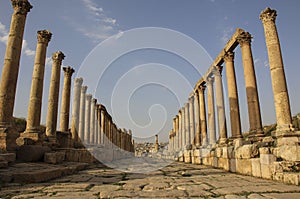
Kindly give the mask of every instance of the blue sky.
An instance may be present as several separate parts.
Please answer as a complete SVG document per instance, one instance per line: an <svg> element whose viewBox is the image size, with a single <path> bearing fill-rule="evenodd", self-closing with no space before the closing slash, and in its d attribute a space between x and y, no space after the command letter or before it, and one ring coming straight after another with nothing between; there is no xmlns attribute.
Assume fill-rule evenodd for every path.
<svg viewBox="0 0 300 199"><path fill-rule="evenodd" d="M278 14L276 22L280 39L290 97L291 107L293 115L300 112L299 99L300 95L298 91L300 69L298 60L300 42L299 38L300 26L298 22L299 16L298 11L300 4L298 0L281 1L277 0L267 1L257 0L253 1L237 0L226 1L216 0L192 0L188 1L160 0L143 1L137 0L108 1L98 0L78 0L74 1L60 0L45 1L29 0L33 7L27 16L15 106L14 115L26 118L36 44L36 30L49 29L54 34L47 50L47 63L45 73L42 112L42 123L45 124L47 107L48 92L51 73L51 53L60 50L66 55L63 65L69 65L76 69L75 77L81 74L89 87L88 93L94 93L99 102L105 105L119 127L132 128L135 137L151 137L159 132L164 141L172 124L172 119L187 99L191 88L206 71L210 64L209 60L215 58L238 27L250 32L253 37L252 48L255 65L263 124L270 124L275 122L275 115L267 53L264 37L263 27L259 18L260 12L268 6L277 10ZM89 56L107 46L99 44L106 39L116 34L114 38L119 42L123 39L131 36L131 40L123 40L121 47L133 47L137 39L143 43L143 39L153 42L164 43L165 39L174 51L161 48L146 48L129 51L113 60L100 78L92 78L93 73L99 71L100 63L106 59L105 52L115 52L113 44L104 49L103 54L97 54L98 59L93 61L93 68L86 67L84 63L89 63ZM242 125L244 132L249 129L243 70L240 49L236 48L235 64L238 86ZM0 62L3 63L8 31L13 10L9 0L0 0ZM177 35L171 33L159 40L157 36L148 30L144 36L131 34L130 29L155 27L173 30ZM127 91L127 84L132 78L130 71L138 77L133 93ZM203 49L199 51L199 59L195 56L198 52L191 42L193 40L198 43ZM186 40L188 45L179 42L183 35L190 38ZM223 84L226 98L227 83L224 72ZM230 128L228 105L226 100L227 123ZM152 77L155 81L142 86L141 80L151 81ZM130 99L123 99L127 93L131 93ZM185 59L190 54L195 62ZM125 117L129 109L131 117ZM186 53L184 58L177 54ZM135 124L144 128L134 128ZM185 101L179 96L185 96ZM117 89L116 85L122 86Z"/></svg>

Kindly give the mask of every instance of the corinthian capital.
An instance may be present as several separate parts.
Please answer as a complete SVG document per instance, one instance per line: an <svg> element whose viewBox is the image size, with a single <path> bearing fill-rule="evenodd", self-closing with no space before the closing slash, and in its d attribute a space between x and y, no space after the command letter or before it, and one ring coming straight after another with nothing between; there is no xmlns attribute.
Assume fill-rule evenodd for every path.
<svg viewBox="0 0 300 199"><path fill-rule="evenodd" d="M228 51L227 53L226 51L223 57L223 58L226 64L227 61L228 62L233 62L234 60L234 52L232 52Z"/></svg>
<svg viewBox="0 0 300 199"><path fill-rule="evenodd" d="M32 7L32 5L27 1L29 0L11 0L11 2L16 14L26 15L30 10Z"/></svg>
<svg viewBox="0 0 300 199"><path fill-rule="evenodd" d="M244 32L244 31L240 33L237 38L238 43L242 46L245 44L250 45L252 37L250 33L248 32Z"/></svg>
<svg viewBox="0 0 300 199"><path fill-rule="evenodd" d="M64 75L69 77L73 75L72 74L76 71L71 67L70 66L66 67L63 67Z"/></svg>
<svg viewBox="0 0 300 199"><path fill-rule="evenodd" d="M38 31L37 32L37 36L38 42L49 44L47 43L51 40L52 34L50 31L46 30L40 30Z"/></svg>
<svg viewBox="0 0 300 199"><path fill-rule="evenodd" d="M58 51L54 53L53 52L52 57L53 61L56 61L61 62L65 57L65 55L60 51Z"/></svg>
<svg viewBox="0 0 300 199"><path fill-rule="evenodd" d="M81 86L83 82L83 78L79 77L74 79L74 84L76 85L80 85Z"/></svg>
<svg viewBox="0 0 300 199"><path fill-rule="evenodd" d="M275 22L277 14L277 11L275 10L270 9L272 8L267 7L266 9L261 12L260 17L260 21L261 19L263 23L273 21L271 22Z"/></svg>

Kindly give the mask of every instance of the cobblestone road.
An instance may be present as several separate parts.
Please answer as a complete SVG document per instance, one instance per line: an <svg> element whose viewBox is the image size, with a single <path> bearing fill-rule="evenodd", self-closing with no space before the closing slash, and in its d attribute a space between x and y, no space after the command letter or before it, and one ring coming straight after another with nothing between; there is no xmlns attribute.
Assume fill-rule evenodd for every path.
<svg viewBox="0 0 300 199"><path fill-rule="evenodd" d="M99 165L80 172L76 174L64 177L44 183L26 184L11 183L6 185L1 185L0 198L59 198L81 199L82 198L207 198L230 199L240 198L245 199L277 198L300 199L300 187L252 177L239 175L200 165L195 165L179 163L174 163L166 167L148 174L126 173L111 169L105 168Z"/></svg>

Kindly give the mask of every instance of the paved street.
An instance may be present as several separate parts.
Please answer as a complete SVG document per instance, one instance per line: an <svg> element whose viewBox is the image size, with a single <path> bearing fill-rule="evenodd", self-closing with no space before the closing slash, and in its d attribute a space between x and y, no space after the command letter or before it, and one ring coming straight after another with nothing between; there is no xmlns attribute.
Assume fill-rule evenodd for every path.
<svg viewBox="0 0 300 199"><path fill-rule="evenodd" d="M287 185L277 182L229 173L222 170L211 168L206 166L178 163L173 163L167 167L147 174L133 173L126 173L116 170L106 168L100 165L90 167L89 169L81 171L79 173L64 177L44 183L28 184L10 183L2 186L0 193L0 198L68 198L72 199L91 198L182 198L194 198L243 199L279 198L296 199L300 199L300 187L292 185Z"/></svg>

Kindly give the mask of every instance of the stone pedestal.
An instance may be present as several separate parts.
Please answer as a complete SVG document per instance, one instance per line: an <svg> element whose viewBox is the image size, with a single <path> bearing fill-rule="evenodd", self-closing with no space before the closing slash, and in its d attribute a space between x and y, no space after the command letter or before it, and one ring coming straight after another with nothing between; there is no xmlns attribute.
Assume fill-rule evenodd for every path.
<svg viewBox="0 0 300 199"><path fill-rule="evenodd" d="M52 58L53 62L52 67L52 73L50 83L48 106L47 118L46 125L46 134L50 142L55 142L56 136L57 119L58 109L59 88L60 86L60 76L62 60L63 60L65 56L61 51L57 51L59 52L53 53Z"/></svg>
<svg viewBox="0 0 300 199"><path fill-rule="evenodd" d="M32 7L30 3L26 0L15 0L11 2L14 10L11 21L10 30L8 38L2 73L0 88L0 150L14 150L16 147L16 143L15 141L19 134L14 127L12 127L13 112L14 106L16 89L19 70L20 55L21 55L23 37L26 18L27 14Z"/></svg>
<svg viewBox="0 0 300 199"><path fill-rule="evenodd" d="M33 71L31 88L29 105L28 106L28 115L26 128L25 132L21 134L21 137L31 139L35 141L41 141L42 137L42 133L40 127L41 114L42 98L43 93L44 75L45 64L47 47L52 35L48 30L41 30L37 32L37 37L38 41L36 49L36 53L34 67Z"/></svg>
<svg viewBox="0 0 300 199"><path fill-rule="evenodd" d="M277 14L276 11L269 8L267 8L261 12L260 17L262 21L264 29L265 34L266 44L268 52L269 63L271 72L272 86L273 90L275 107L277 124L277 131L289 131L293 130L289 99L288 91L287 89L286 80L283 63L280 44L276 26L275 22Z"/></svg>

